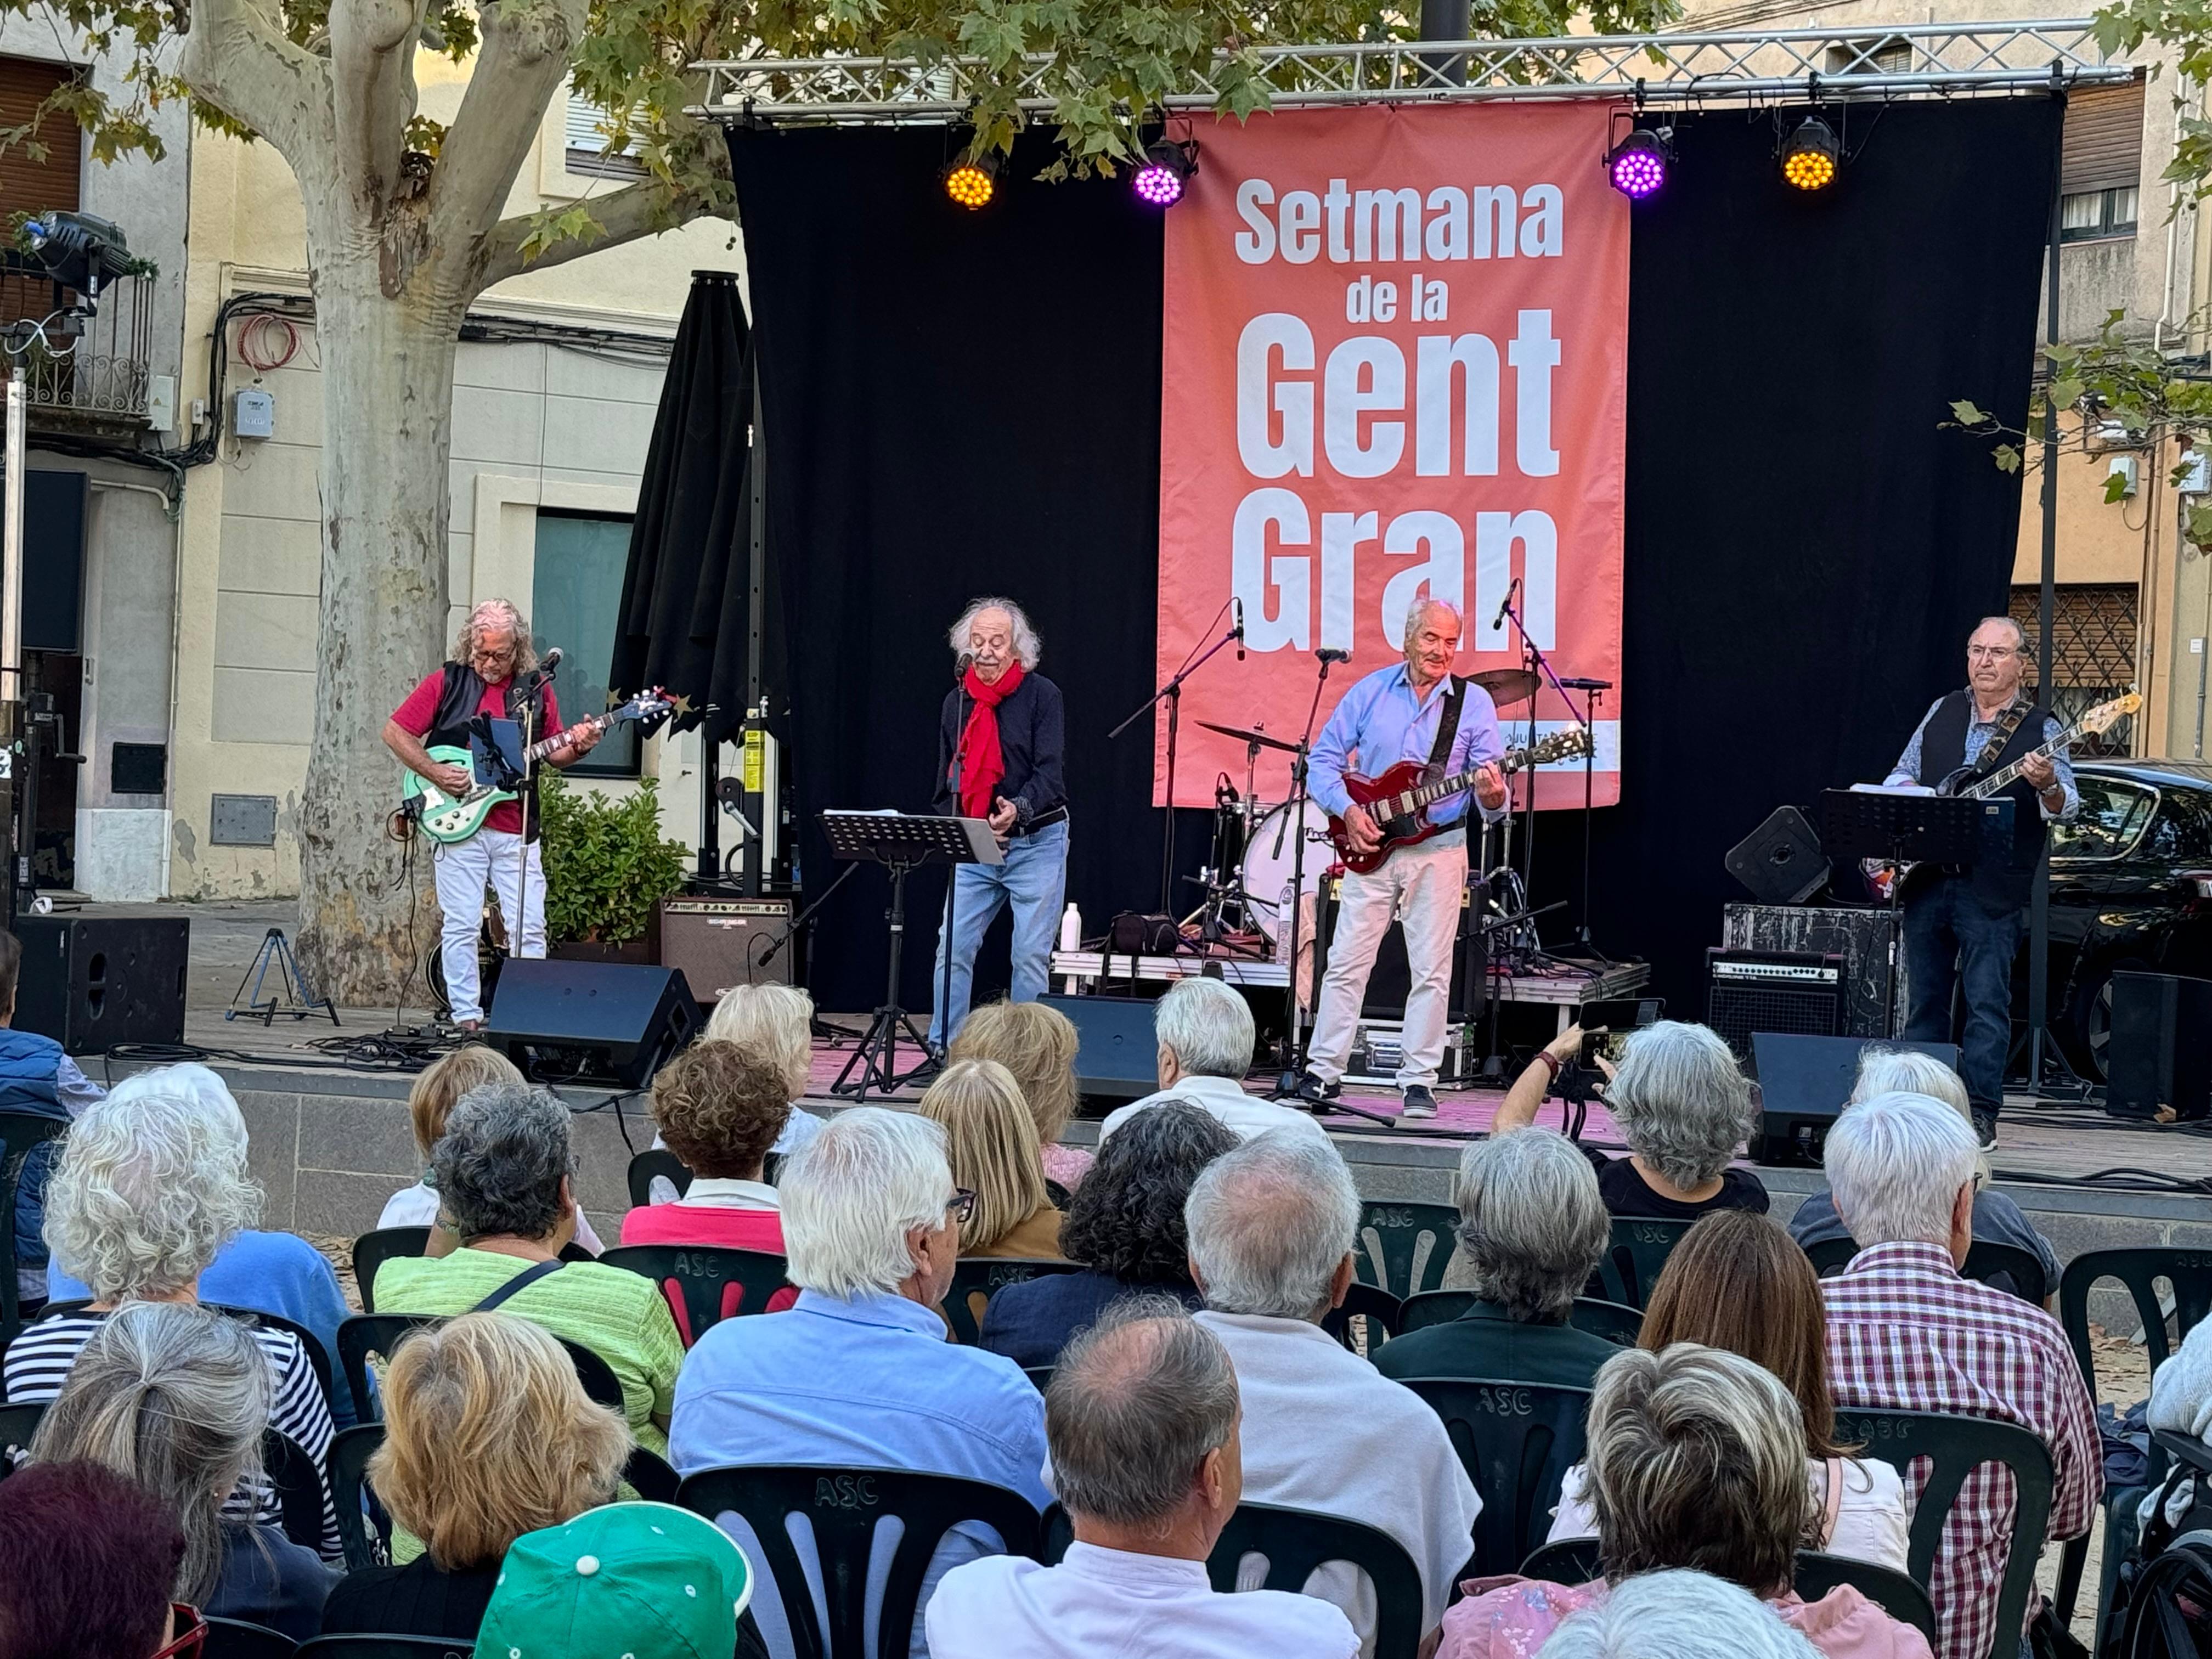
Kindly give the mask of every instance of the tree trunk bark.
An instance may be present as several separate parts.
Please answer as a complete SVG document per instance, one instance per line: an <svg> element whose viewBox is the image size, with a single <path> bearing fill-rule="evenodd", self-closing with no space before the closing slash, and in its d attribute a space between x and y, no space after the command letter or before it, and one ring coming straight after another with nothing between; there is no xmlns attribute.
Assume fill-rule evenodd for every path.
<svg viewBox="0 0 2212 1659"><path fill-rule="evenodd" d="M325 429L321 459L322 560L314 735L300 816L301 878L297 951L315 992L354 1006L428 1005L428 987L416 971L440 917L428 866L431 842L417 838L410 872L385 825L398 799L399 766L380 739L386 719L416 683L443 659L447 642L450 434L454 363L461 310L379 292L374 257L317 263L317 335L321 357ZM366 279L357 288L345 280L348 262Z"/></svg>

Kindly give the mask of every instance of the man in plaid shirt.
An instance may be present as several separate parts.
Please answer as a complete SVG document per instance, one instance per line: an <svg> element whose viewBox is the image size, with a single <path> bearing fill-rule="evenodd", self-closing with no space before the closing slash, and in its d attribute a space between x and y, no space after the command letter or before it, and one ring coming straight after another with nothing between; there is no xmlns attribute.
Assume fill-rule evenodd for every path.
<svg viewBox="0 0 2212 1659"><path fill-rule="evenodd" d="M1863 1248L1842 1273L1824 1281L1829 1381L1836 1405L1985 1417L2024 1426L2046 1444L2056 1474L2049 1538L2070 1539L2088 1528L2103 1488L2100 1443L2091 1399L2059 1326L2043 1309L1958 1275L1971 1243L1977 1146L1974 1133L1949 1106L1923 1096L1892 1093L1850 1107L1826 1137L1825 1164L1839 1216ZM2000 1465L1986 1464L1969 1475L1946 1526L1929 1585L1940 1624L1939 1659L2010 1659L2011 1642L1996 1644L1996 1607L2011 1535L2014 1480ZM1905 1473L1909 1499L1917 1499L1926 1480L1926 1464Z"/></svg>

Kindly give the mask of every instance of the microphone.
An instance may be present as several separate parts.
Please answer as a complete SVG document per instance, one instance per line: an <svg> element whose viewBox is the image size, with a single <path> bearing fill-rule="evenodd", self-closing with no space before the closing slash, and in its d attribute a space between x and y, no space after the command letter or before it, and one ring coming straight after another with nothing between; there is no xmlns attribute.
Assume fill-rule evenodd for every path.
<svg viewBox="0 0 2212 1659"><path fill-rule="evenodd" d="M541 659L540 667L543 672L550 672L557 667L562 659L563 653L562 648L556 647L548 651Z"/></svg>
<svg viewBox="0 0 2212 1659"><path fill-rule="evenodd" d="M1316 659L1324 664L1347 662L1351 653L1346 650L1323 647L1316 651Z"/></svg>
<svg viewBox="0 0 2212 1659"><path fill-rule="evenodd" d="M1516 577L1510 580L1492 623L1492 629L1503 629L1515 594L1521 587L1521 578Z"/></svg>
<svg viewBox="0 0 2212 1659"><path fill-rule="evenodd" d="M1244 639L1245 635L1243 611L1241 598L1232 598L1233 617L1233 632L1238 642L1237 657L1240 662L1245 659Z"/></svg>
<svg viewBox="0 0 2212 1659"><path fill-rule="evenodd" d="M961 652L956 659L956 678L963 678L974 663L975 658L973 652Z"/></svg>

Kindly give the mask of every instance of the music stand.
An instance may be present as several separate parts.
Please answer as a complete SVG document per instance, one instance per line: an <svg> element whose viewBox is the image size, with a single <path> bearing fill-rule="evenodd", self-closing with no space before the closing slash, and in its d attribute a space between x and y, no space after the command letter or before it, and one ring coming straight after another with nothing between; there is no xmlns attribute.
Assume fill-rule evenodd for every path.
<svg viewBox="0 0 2212 1659"><path fill-rule="evenodd" d="M1993 811L2000 803L1967 798L1884 791L1832 789L1823 792L1819 805L1820 835L1824 854L1831 859L1873 859L1901 866L1908 862L1970 866L1981 856L1990 819L2008 816ZM1904 873L1901 867L1890 886L1889 908L1892 924L1886 965L1884 1012L1886 1037L1896 1036L1895 995L1898 959L1902 948L1901 908Z"/></svg>
<svg viewBox="0 0 2212 1659"><path fill-rule="evenodd" d="M927 862L1001 864L1004 857L988 823L979 819L914 814L831 810L819 815L835 860L872 860L884 864L890 873L887 990L884 1003L875 1010L870 1027L830 1089L833 1094L850 1094L863 1103L870 1088L890 1095L916 1074L898 1075L895 1052L902 1030L923 1056L922 1067L930 1064L927 1042L900 1005L902 947L905 927L904 881L911 870ZM949 956L952 941L944 942Z"/></svg>

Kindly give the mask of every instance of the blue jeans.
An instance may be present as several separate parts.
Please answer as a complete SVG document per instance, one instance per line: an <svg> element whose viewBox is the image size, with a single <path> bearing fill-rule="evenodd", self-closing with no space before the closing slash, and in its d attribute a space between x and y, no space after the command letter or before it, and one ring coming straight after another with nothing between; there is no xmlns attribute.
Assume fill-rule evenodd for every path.
<svg viewBox="0 0 2212 1659"><path fill-rule="evenodd" d="M1902 1035L1907 1041L1951 1042L1954 990L1962 988L1966 1013L1962 1034L1960 1073L1973 1105L1994 1112L2002 1106L2003 1072L2011 1037L2012 972L2027 921L2021 909L1992 915L1978 901L1966 878L1941 874L1929 887L1910 898L1904 908L1904 948L1908 982L1907 1024Z"/></svg>
<svg viewBox="0 0 2212 1659"><path fill-rule="evenodd" d="M1065 899L1069 823L1064 820L1007 842L1002 865L967 864L957 866L951 890L954 901L949 1027L944 1007L933 1015L929 1033L931 1043L939 1048L966 1018L970 1001L974 961L986 931L1006 903L1012 907L1011 1000L1034 1001L1047 991L1048 963ZM945 985L946 938L942 922L932 980L933 1001L942 995Z"/></svg>

